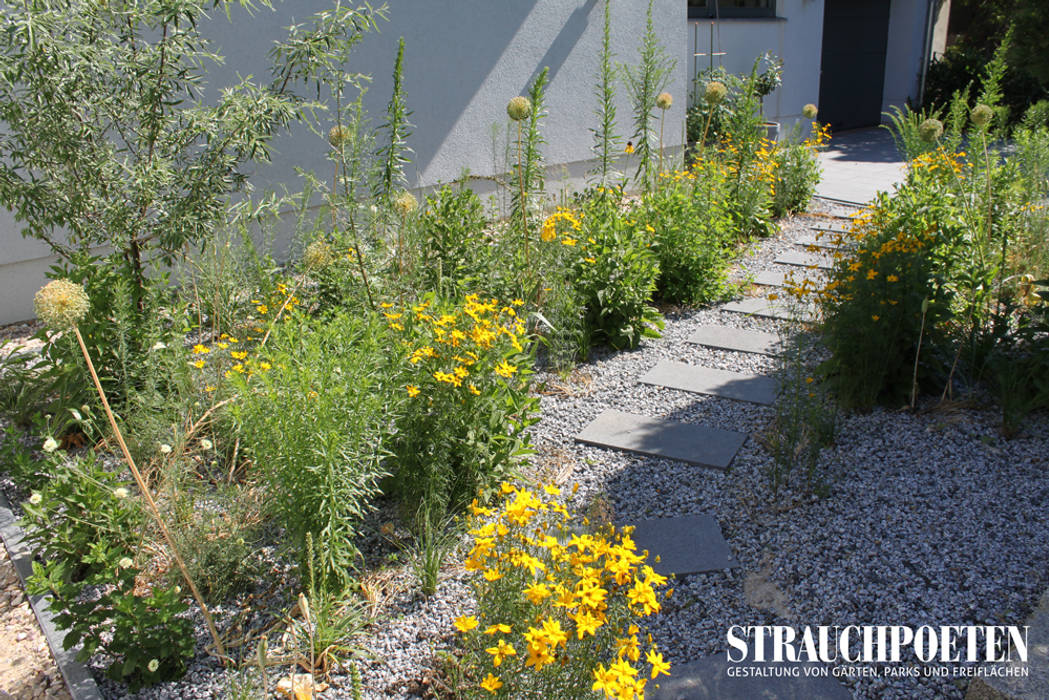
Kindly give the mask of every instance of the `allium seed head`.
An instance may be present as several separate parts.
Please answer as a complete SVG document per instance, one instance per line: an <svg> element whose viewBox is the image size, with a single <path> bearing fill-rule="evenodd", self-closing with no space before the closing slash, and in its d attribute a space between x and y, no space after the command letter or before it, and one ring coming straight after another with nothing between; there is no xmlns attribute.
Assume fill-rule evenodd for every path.
<svg viewBox="0 0 1049 700"><path fill-rule="evenodd" d="M994 115L992 108L985 104L979 104L971 111L971 121L978 127L984 127L992 121Z"/></svg>
<svg viewBox="0 0 1049 700"><path fill-rule="evenodd" d="M83 287L66 279L60 279L50 282L37 292L34 298L34 306L38 318L54 330L69 330L78 324L86 315L90 307L90 301Z"/></svg>
<svg viewBox="0 0 1049 700"><path fill-rule="evenodd" d="M307 268L314 269L321 269L328 266L333 261L333 255L330 247L326 241L321 240L317 240L308 245L303 254L303 261Z"/></svg>
<svg viewBox="0 0 1049 700"><path fill-rule="evenodd" d="M666 110L670 108L673 102L672 95L668 92L661 92L656 98L655 102L656 106L663 110Z"/></svg>
<svg viewBox="0 0 1049 700"><path fill-rule="evenodd" d="M921 140L927 143L932 143L936 141L942 136L944 129L943 123L939 119L929 118L922 122L919 126L918 133Z"/></svg>
<svg viewBox="0 0 1049 700"><path fill-rule="evenodd" d="M412 193L405 190L400 193L391 201L394 208L401 217L405 217L417 210L418 206L418 202Z"/></svg>
<svg viewBox="0 0 1049 700"><path fill-rule="evenodd" d="M520 121L529 117L532 112L532 104L528 98L521 96L515 96L507 103L507 111L509 118L515 121Z"/></svg>
<svg viewBox="0 0 1049 700"><path fill-rule="evenodd" d="M806 103L802 109L802 115L807 119L811 120L815 119L818 113L818 109L816 105L811 103Z"/></svg>
<svg viewBox="0 0 1049 700"><path fill-rule="evenodd" d="M711 81L706 84L704 99L711 104L717 104L723 101L727 95L727 87L721 81Z"/></svg>
<svg viewBox="0 0 1049 700"><path fill-rule="evenodd" d="M335 125L328 131L328 139L331 146L335 148L340 148L345 144L349 137L349 130L345 127L341 125Z"/></svg>

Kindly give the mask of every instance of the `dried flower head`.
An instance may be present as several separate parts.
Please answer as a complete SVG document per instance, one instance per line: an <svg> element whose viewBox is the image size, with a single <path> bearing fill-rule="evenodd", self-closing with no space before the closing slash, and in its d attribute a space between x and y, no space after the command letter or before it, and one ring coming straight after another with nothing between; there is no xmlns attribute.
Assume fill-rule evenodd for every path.
<svg viewBox="0 0 1049 700"><path fill-rule="evenodd" d="M918 132L920 139L927 143L932 143L936 141L942 136L944 129L943 123L939 119L929 118L924 121L919 125Z"/></svg>
<svg viewBox="0 0 1049 700"><path fill-rule="evenodd" d="M670 108L673 102L672 95L668 92L661 92L656 98L655 102L656 106L663 110L666 110Z"/></svg>
<svg viewBox="0 0 1049 700"><path fill-rule="evenodd" d="M724 83L717 81L711 81L706 84L704 99L711 104L717 104L723 101L727 95L727 88Z"/></svg>
<svg viewBox="0 0 1049 700"><path fill-rule="evenodd" d="M335 148L340 148L349 140L349 130L345 127L341 125L335 125L328 131L328 139L331 146Z"/></svg>
<svg viewBox="0 0 1049 700"><path fill-rule="evenodd" d="M38 318L54 330L69 330L78 324L86 315L90 307L90 301L83 287L66 279L59 279L50 282L37 292L34 298L34 306Z"/></svg>
<svg viewBox="0 0 1049 700"><path fill-rule="evenodd" d="M515 121L520 121L529 117L532 112L532 104L528 98L521 96L515 96L507 103L507 112L510 118Z"/></svg>
<svg viewBox="0 0 1049 700"><path fill-rule="evenodd" d="M418 201L411 192L405 190L400 193L391 201L394 208L400 216L405 217L417 210L418 206Z"/></svg>
<svg viewBox="0 0 1049 700"><path fill-rule="evenodd" d="M328 243L322 240L316 240L308 245L303 254L303 261L307 268L314 269L320 269L328 266L333 260L334 256Z"/></svg>
<svg viewBox="0 0 1049 700"><path fill-rule="evenodd" d="M994 115L992 108L985 104L979 104L971 111L971 121L978 127L984 127L992 121Z"/></svg>
<svg viewBox="0 0 1049 700"><path fill-rule="evenodd" d="M816 105L811 103L808 103L803 106L802 111L802 115L807 119L811 120L815 119L818 113L818 109Z"/></svg>

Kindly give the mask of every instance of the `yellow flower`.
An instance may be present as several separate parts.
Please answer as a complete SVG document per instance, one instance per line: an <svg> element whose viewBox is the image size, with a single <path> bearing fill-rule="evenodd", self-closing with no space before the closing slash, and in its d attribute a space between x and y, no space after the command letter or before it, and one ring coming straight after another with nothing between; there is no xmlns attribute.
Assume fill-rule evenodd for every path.
<svg viewBox="0 0 1049 700"><path fill-rule="evenodd" d="M670 667L669 663L664 661L661 653L658 653L653 647L646 655L646 660L652 665L651 678L654 679L660 674L670 675L669 671Z"/></svg>
<svg viewBox="0 0 1049 700"><path fill-rule="evenodd" d="M461 616L454 621L454 626L461 632L466 633L476 628L479 624L475 616Z"/></svg>
<svg viewBox="0 0 1049 700"><path fill-rule="evenodd" d="M495 694L503 684L499 678L489 673L485 679L481 682L480 687L485 690L493 694Z"/></svg>
<svg viewBox="0 0 1049 700"><path fill-rule="evenodd" d="M495 367L494 371L499 375L505 378L509 378L518 371L515 365L510 365L505 359L500 364Z"/></svg>
<svg viewBox="0 0 1049 700"><path fill-rule="evenodd" d="M511 626L504 623L498 623L488 627L484 630L484 634L491 635L498 633L507 634L512 632Z"/></svg>
<svg viewBox="0 0 1049 700"><path fill-rule="evenodd" d="M500 666L503 660L509 656L518 654L512 644L508 644L505 640L499 639L496 646L487 648L486 652L493 656L492 664L496 667Z"/></svg>

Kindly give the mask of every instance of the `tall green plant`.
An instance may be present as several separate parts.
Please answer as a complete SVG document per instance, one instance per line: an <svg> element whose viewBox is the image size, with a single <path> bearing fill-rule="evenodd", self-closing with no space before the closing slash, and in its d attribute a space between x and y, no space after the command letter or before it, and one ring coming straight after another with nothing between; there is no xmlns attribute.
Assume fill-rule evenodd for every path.
<svg viewBox="0 0 1049 700"><path fill-rule="evenodd" d="M398 50L393 73L393 92L387 107L387 120L379 128L387 133L388 141L378 152L381 165L380 176L376 185L375 198L388 203L395 189L403 189L407 184L407 179L404 173L404 166L411 161L407 154L412 152L408 144L411 124L408 120L410 116L403 90L403 62L405 43L402 36L399 41Z"/></svg>
<svg viewBox="0 0 1049 700"><path fill-rule="evenodd" d="M667 55L656 34L653 18L653 0L649 0L646 18L646 27L639 53L639 64L633 67L620 65L633 110L634 126L633 141L639 162L634 178L646 191L651 188L655 175L653 160L658 152L654 125L656 121L653 111L656 107L656 98L666 87L676 62Z"/></svg>
<svg viewBox="0 0 1049 700"><path fill-rule="evenodd" d="M591 173L602 186L608 185L611 179L619 176L614 170L615 159L618 155L620 138L616 132L615 77L612 60L614 56L611 47L611 0L605 0L604 6L602 47L595 91L598 104L596 111L599 127L591 130L595 138L595 143L593 149L598 161L597 165Z"/></svg>

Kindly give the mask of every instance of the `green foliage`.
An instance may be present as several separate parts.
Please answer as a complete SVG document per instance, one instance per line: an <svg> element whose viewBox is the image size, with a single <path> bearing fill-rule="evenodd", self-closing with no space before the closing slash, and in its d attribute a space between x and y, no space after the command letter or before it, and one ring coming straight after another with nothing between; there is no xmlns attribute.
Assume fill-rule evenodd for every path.
<svg viewBox="0 0 1049 700"><path fill-rule="evenodd" d="M426 263L417 267L416 272L422 289L453 292L457 287L459 291L487 282L480 278L487 269L489 244L484 233L488 223L482 202L472 190L460 184L456 186L447 185L427 197L424 208L415 230L419 254Z"/></svg>
<svg viewBox="0 0 1049 700"><path fill-rule="evenodd" d="M659 267L658 294L663 301L697 306L715 300L724 293L729 250L734 241L734 221L728 203L730 188L725 175L716 163L703 160L690 170L664 174L665 178L644 201L637 216L652 236Z"/></svg>
<svg viewBox="0 0 1049 700"><path fill-rule="evenodd" d="M404 189L407 184L407 179L403 171L404 165L410 162L408 155L411 151L407 144L410 136L409 129L412 125L408 121L411 115L403 91L403 60L405 44L402 36L399 41L398 50L393 73L393 92L387 108L387 121L378 128L386 132L389 141L377 153L381 166L381 174L376 184L375 199L384 202L390 202L391 194L397 189Z"/></svg>
<svg viewBox="0 0 1049 700"><path fill-rule="evenodd" d="M76 462L61 465L50 480L24 505L27 539L44 561L34 563L30 592L50 594L57 627L66 631L64 644L69 648L79 643L84 646L78 657L84 662L97 652L105 652L110 658L107 674L134 690L146 685L179 677L184 672L186 660L194 654L193 622L179 615L187 609L178 586L166 587L154 582L142 592L142 562L134 563L145 519L134 500L127 496L129 484L104 467L92 454Z"/></svg>
<svg viewBox="0 0 1049 700"><path fill-rule="evenodd" d="M621 190L607 190L584 202L581 212L582 230L578 245L573 245L578 251L568 275L584 310L585 348L604 344L616 349L634 348L646 337L658 337L664 320L650 303L659 273L658 259L651 247L651 237L642 224L622 214L623 199Z"/></svg>
<svg viewBox="0 0 1049 700"><path fill-rule="evenodd" d="M632 138L639 163L634 179L647 191L654 183L658 166L654 162L658 153L654 124L656 120L652 112L656 107L656 98L667 86L676 61L668 56L660 42L654 26L653 15L653 0L649 0L646 18L646 26L639 51L638 64L634 66L619 65L633 111L634 132Z"/></svg>
<svg viewBox="0 0 1049 700"><path fill-rule="evenodd" d="M394 363L396 427L389 444L391 449L389 493L395 494L412 515L428 509L431 514L454 511L513 472L528 448L527 427L535 421L536 399L528 395L534 357L525 348L524 326L517 314L518 304L500 305L496 300L470 295L458 304L430 297L410 308L392 307L386 314L393 333L387 349Z"/></svg>
<svg viewBox="0 0 1049 700"><path fill-rule="evenodd" d="M383 475L387 426L392 416L387 412L388 382L383 369L387 347L381 326L373 319L341 315L314 325L299 317L278 325L262 358L273 367L269 372L232 375L239 396L231 410L245 448L250 451L259 474L271 496L268 502L286 530L289 543L303 558L307 534L325 544L318 564L320 575L330 582L348 585L358 555L354 539L362 516L372 507Z"/></svg>
<svg viewBox="0 0 1049 700"><path fill-rule="evenodd" d="M593 150L599 162L591 173L602 187L611 184L612 180L621 177L614 168L620 149L619 144L621 140L616 132L615 79L613 64L614 54L611 47L611 0L605 0L604 4L602 46L598 74L596 78L595 95L598 105L595 111L599 124L598 128L592 130L595 140Z"/></svg>

